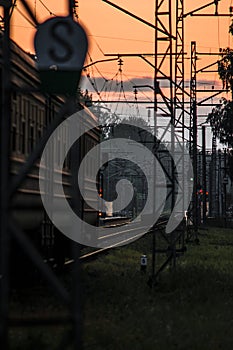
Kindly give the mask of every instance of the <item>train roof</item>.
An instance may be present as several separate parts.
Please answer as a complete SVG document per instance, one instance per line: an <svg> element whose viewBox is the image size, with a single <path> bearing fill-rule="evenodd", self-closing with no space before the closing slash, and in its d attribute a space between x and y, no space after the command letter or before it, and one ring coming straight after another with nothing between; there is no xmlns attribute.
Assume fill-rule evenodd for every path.
<svg viewBox="0 0 233 350"><path fill-rule="evenodd" d="M20 88L24 87L28 89L30 93L30 89L35 89L39 88L40 84L40 80L36 62L35 55L24 50L14 41L11 39L10 43L11 53L11 73L12 71L11 77L13 85ZM97 119L96 115L91 112L85 105L85 104L79 101L79 109L85 109L85 115L93 120L96 125ZM3 57L2 42L3 34L4 33L0 32L0 67L3 63ZM65 101L63 96L59 95L60 96L53 95L53 98L57 99L62 103Z"/></svg>

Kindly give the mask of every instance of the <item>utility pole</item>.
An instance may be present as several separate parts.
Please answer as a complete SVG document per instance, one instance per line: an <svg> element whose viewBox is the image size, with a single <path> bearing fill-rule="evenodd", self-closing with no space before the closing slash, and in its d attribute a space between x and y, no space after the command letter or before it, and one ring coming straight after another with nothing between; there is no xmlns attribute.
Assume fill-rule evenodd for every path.
<svg viewBox="0 0 233 350"><path fill-rule="evenodd" d="M190 96L188 92L184 90L184 48L183 37L184 33L183 8L184 7L183 0L177 0L175 4L176 10L175 28L172 27L173 17L173 4L172 0L165 0L163 1L155 0L155 21L153 25L148 23L129 12L121 8L117 5L107 0L103 1L126 14L155 29L154 63L150 59L151 55L143 54L107 54L106 56L115 56L119 57L126 56L130 57L137 56L142 59L154 69L154 83L152 88L154 91L154 134L158 136L158 126L157 115L158 111L163 114L168 121L168 125L162 135L161 142L165 141L165 135L167 132L170 142L169 144L171 157L173 157L175 151L176 133L176 128L178 124L181 129L183 141L184 139L184 128L186 127L184 121L184 106L186 102L183 95ZM175 205L176 193L176 182L177 178L175 162L172 162L171 169L172 174L170 179L168 200L170 200L171 212ZM163 266L171 262L175 267L176 259L176 252L177 232L169 233L169 257ZM161 271L161 267L155 272L156 257L157 251L155 236L159 233L156 232L153 239L152 256L152 277L155 282L158 273ZM159 85L165 81L168 88L165 95ZM162 101L157 99L157 94L162 97ZM175 52L172 51L175 46ZM173 36L173 29L175 33Z"/></svg>
<svg viewBox="0 0 233 350"><path fill-rule="evenodd" d="M223 209L224 223L224 227L227 227L227 218L226 214L227 196L227 185L228 181L227 176L227 160L226 155L227 157L226 148L224 148L224 171L223 188Z"/></svg>
<svg viewBox="0 0 233 350"><path fill-rule="evenodd" d="M202 211L203 211L202 215L203 219L203 224L207 223L206 222L206 217L207 205L206 194L207 190L206 181L206 127L204 126L202 126L202 183L203 195L202 193L203 199L203 204Z"/></svg>
<svg viewBox="0 0 233 350"><path fill-rule="evenodd" d="M9 168L10 146L11 107L11 80L10 57L10 9L12 4L11 1L0 1L0 5L4 7L4 29L2 39L2 50L3 62L1 80L2 91L1 94L1 102L0 135L1 133L0 142L0 155L1 153L0 161L1 165L0 182L0 318L0 339L1 349L7 350L8 346L8 312L9 290L9 264L10 240L8 224L9 220L9 196L8 192L9 184Z"/></svg>
<svg viewBox="0 0 233 350"><path fill-rule="evenodd" d="M192 205L191 212L191 216L193 224L193 228L194 240L198 241L197 235L198 233L198 208L197 185L197 112L196 89L196 62L197 58L196 51L196 42L192 40L191 45L191 69L190 92L190 149L191 155L193 162L193 197L191 205Z"/></svg>
<svg viewBox="0 0 233 350"><path fill-rule="evenodd" d="M211 208L211 216L212 216L216 217L218 214L218 194L216 190L217 186L217 152L216 137L215 133L213 133L212 138L212 146L211 165L211 196L210 200Z"/></svg>

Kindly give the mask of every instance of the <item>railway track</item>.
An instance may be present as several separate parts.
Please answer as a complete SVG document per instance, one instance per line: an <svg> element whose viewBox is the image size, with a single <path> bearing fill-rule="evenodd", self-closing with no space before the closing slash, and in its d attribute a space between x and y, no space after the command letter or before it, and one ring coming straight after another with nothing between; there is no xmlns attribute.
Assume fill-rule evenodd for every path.
<svg viewBox="0 0 233 350"><path fill-rule="evenodd" d="M132 227L132 224L127 224L127 223L123 225L113 224L112 227L118 226L118 231L110 235L105 236L105 235L99 237L99 240L102 240L108 238L112 240L113 237L117 238L117 243L111 244L105 248L96 249L80 256L80 261L83 262L89 261L96 258L101 255L106 253L110 250L115 247L124 245L130 243L148 233L152 233L155 230L159 229L163 229L166 225L169 219L162 217L154 226L148 230L148 226L144 225L141 223L133 224L136 226ZM65 263L67 265L72 264L75 260L71 259ZM121 237L121 239L118 238ZM104 232L104 227L103 230Z"/></svg>
<svg viewBox="0 0 233 350"><path fill-rule="evenodd" d="M142 236L148 232L149 231L145 231L145 226L140 226L136 228L128 228L129 224L124 224L126 225L120 226L118 224L119 231L107 236L110 240L114 235L115 239L118 235L117 242L118 243L112 244L111 244L105 248L93 249L93 251L84 254L79 257L81 258L79 258L81 262L85 262L96 259L99 256L105 254L110 250L117 246L123 245L127 243L136 239L137 239L137 236ZM73 264L75 259L71 259L65 262L65 266L68 266ZM131 235L131 237L123 238L120 241L118 237L127 234L127 236ZM99 237L100 240L105 239L107 239L105 235ZM113 226L115 229L115 224ZM135 234L136 231L136 236Z"/></svg>

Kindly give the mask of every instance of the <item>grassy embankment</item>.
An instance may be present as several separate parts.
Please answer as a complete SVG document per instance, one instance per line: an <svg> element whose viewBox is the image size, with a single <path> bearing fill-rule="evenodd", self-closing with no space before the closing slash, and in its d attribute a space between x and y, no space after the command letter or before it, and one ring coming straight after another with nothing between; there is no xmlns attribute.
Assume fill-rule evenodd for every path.
<svg viewBox="0 0 233 350"><path fill-rule="evenodd" d="M83 264L83 282L85 293L84 349L107 350L126 350L130 349L139 350L171 350L175 349L182 350L198 350L233 349L233 230L227 229L216 229L210 228L209 231L201 231L200 242L199 246L189 244L187 253L179 259L176 271L171 273L167 268L162 274L158 285L153 289L149 288L147 284L150 272L151 257L150 253L151 237L146 237L128 246L117 249L93 262ZM33 345L33 349L55 349L56 337L60 337L61 329L47 328L47 330L40 329L40 333L33 331L29 340ZM140 255L146 252L148 256L148 270L145 274L140 271ZM16 333L12 333L13 343L19 344ZM15 349L30 349L26 346L21 347L14 346ZM53 344L45 345L53 340Z"/></svg>

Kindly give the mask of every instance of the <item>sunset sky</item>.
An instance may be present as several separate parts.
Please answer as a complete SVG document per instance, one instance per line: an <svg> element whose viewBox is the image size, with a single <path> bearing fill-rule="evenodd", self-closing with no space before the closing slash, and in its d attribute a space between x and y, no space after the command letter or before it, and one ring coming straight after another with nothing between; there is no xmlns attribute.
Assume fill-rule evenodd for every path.
<svg viewBox="0 0 233 350"><path fill-rule="evenodd" d="M116 9L100 0L78 0L79 6L77 10L80 21L84 24L89 33L91 48L91 52L94 60L102 58L103 53L134 52L153 52L154 48L153 43L154 34L152 29ZM189 50L191 40L197 40L198 50L207 51L216 51L220 47L229 46L232 42L227 30L231 21L230 17L192 17L188 16L185 21L185 48ZM26 21L18 11L23 10L19 0L13 15L12 30L12 37L26 50L33 51L33 39L35 31L33 27ZM152 23L154 22L154 0L147 0L143 2L138 0L116 0L116 4ZM43 0L44 5L54 14L59 15L65 15L67 12L67 1ZM27 0L40 22L51 17L48 10L41 4L40 0ZM187 12L212 1L206 0L185 0L185 12ZM229 7L232 3L232 0L221 0L219 4L219 13L229 13ZM147 66L139 72L137 68L138 64L131 61L130 66L133 73L148 73ZM214 13L214 5L198 13Z"/></svg>
<svg viewBox="0 0 233 350"><path fill-rule="evenodd" d="M94 61L104 59L104 53L154 53L154 30L100 0L80 0L77 11L80 23L84 25L88 32L90 46L86 64L90 63L90 59ZM190 78L190 42L194 39L197 43L197 52L218 52L220 47L233 47L232 36L227 32L231 21L231 17L194 17L188 16L185 20L185 49L187 53L185 63L185 79L188 85ZM134 99L132 84L148 83L152 85L153 69L139 58L123 58L122 77L127 98ZM33 40L35 33L35 29L22 15L23 7L18 0L12 18L12 38L27 51L34 52ZM113 97L112 90L116 89L120 78L118 73L117 80L109 84L104 84L105 79L111 79L118 71L118 65L117 61L95 65L88 72L97 85L98 91L102 90L102 98L106 100L106 95L110 89ZM28 0L37 18L41 22L54 15L67 15L67 1L45 0ZM149 22L154 23L154 0L141 1L137 0L111 0L116 4L141 17ZM199 86L207 89L213 86L217 88L221 87L217 73L198 75ZM213 2L208 0L184 0L186 13L201 6ZM197 63L198 68L202 67L217 60L218 56L199 56ZM233 4L233 0L220 0L218 14L229 13L229 7ZM152 98L151 90L139 91L137 98L143 100ZM94 90L87 78L82 80L82 87ZM198 13L214 13L216 9L213 5ZM125 108L120 107L122 114L129 113ZM200 113L206 113L210 110L201 110ZM208 95L202 94L200 98Z"/></svg>

